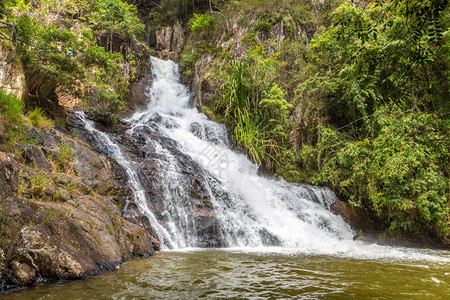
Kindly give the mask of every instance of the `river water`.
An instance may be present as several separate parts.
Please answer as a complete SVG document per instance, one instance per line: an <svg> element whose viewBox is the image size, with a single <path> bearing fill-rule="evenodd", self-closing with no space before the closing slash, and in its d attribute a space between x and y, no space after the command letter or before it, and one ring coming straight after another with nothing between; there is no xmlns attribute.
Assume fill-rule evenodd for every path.
<svg viewBox="0 0 450 300"><path fill-rule="evenodd" d="M447 299L450 294L450 270L448 261L364 259L347 258L325 255L307 255L267 252L257 252L225 250L198 250L177 252L169 251L161 252L150 258L129 261L116 271L82 281L40 284L32 288L7 295L4 299L186 299Z"/></svg>
<svg viewBox="0 0 450 300"><path fill-rule="evenodd" d="M342 219L329 211L329 207L336 197L329 189L304 185L296 185L280 180L258 176L258 167L230 146L225 128L189 106L190 92L179 81L178 66L173 62L151 58L153 83L149 91L149 106L129 118L130 129L123 135L137 136L143 148L151 150L151 158L161 171L151 181L158 183L162 193L158 200L152 199L144 188L139 164L128 156L119 138L100 131L82 112L77 113L86 128L104 147L108 155L122 166L128 178L134 201L142 213L148 217L159 240L163 251L150 258L126 262L118 271L79 282L41 284L29 289L6 295L5 299L192 299L200 298L223 299L340 299L373 297L391 299L445 299L450 293L450 251L423 250L384 246L353 240L354 232ZM214 226L213 239L223 249L207 250L198 248L207 245L197 217L198 203L191 193L192 183L186 175L186 158L190 159L189 166L196 169L196 175L208 199ZM158 139L142 134L149 131L158 131Z"/></svg>

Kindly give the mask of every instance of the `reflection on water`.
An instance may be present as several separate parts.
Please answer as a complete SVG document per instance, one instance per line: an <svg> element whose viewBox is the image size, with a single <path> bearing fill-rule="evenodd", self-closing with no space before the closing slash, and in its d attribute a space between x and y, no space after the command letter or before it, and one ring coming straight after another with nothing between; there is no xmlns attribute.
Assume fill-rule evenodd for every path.
<svg viewBox="0 0 450 300"><path fill-rule="evenodd" d="M292 255L268 253L245 253L220 250L185 252L162 252L149 259L140 259L127 262L116 272L108 273L84 281L42 284L29 289L6 295L4 299L203 299L329 299L370 298L374 297L384 299L447 299L450 294L450 266L448 262L450 254L447 250L439 253L447 259L441 261L361 260L349 258L292 254Z"/></svg>

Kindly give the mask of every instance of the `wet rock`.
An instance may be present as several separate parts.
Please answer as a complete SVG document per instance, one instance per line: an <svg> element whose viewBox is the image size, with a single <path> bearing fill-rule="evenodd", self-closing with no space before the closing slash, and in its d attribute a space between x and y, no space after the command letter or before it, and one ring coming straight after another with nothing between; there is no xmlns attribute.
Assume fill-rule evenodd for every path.
<svg viewBox="0 0 450 300"><path fill-rule="evenodd" d="M198 236L197 247L208 248L219 248L225 246L225 242L222 240L219 228L219 223L215 215L207 214L198 214L195 219L197 226L198 224L197 232Z"/></svg>
<svg viewBox="0 0 450 300"><path fill-rule="evenodd" d="M364 211L360 208L356 207L352 207L349 203L339 200L331 204L330 210L335 213L343 217L343 219L355 229L360 229L364 227L365 226L364 219L365 221L364 215Z"/></svg>
<svg viewBox="0 0 450 300"><path fill-rule="evenodd" d="M353 237L353 240L360 240L365 238L365 236L362 230L359 230L357 234Z"/></svg>
<svg viewBox="0 0 450 300"><path fill-rule="evenodd" d="M13 282L17 285L30 285L36 282L37 277L36 270L28 265L29 264L22 263L16 262L18 261L15 261L11 262L10 267L12 274L11 278Z"/></svg>
<svg viewBox="0 0 450 300"><path fill-rule="evenodd" d="M169 214L174 215L168 211L170 204L164 202L173 201L167 198L168 193L181 201L185 201L184 205L192 210L188 215L187 228L197 238L195 247L219 247L224 245L218 224L217 216L214 214L209 192L204 184L206 180L203 169L190 157L180 151L180 147L177 143L160 132L157 127L153 127L149 126L143 126L136 128L126 136L122 136L117 138L121 143L125 152L133 161L137 162L136 170L141 184L147 193L147 202L152 212L161 224L169 222ZM175 166L180 174L172 186L163 177L169 165ZM138 212L135 204L130 203L126 216L138 221ZM153 143L157 143L165 149L167 154L159 155ZM161 116L156 116L158 123L164 123ZM157 250L158 245L152 245Z"/></svg>

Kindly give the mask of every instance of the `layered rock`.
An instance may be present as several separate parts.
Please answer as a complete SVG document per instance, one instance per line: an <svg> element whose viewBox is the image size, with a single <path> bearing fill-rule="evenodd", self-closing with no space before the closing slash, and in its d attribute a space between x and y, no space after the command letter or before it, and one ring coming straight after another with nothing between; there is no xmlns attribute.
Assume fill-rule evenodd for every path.
<svg viewBox="0 0 450 300"><path fill-rule="evenodd" d="M157 49L159 53L160 58L167 59L178 60L178 55L182 50L185 44L185 30L179 20L172 26L168 26L156 31L156 43Z"/></svg>
<svg viewBox="0 0 450 300"><path fill-rule="evenodd" d="M150 226L145 227L127 219L128 212L122 210L126 195L121 192L120 182L116 180L116 166L106 157L93 150L86 142L54 129L47 133L33 129L31 133L37 144L26 144L19 146L22 150L19 156L0 152L0 275L5 287L30 285L41 279L78 279L93 275L102 270L112 270L125 259L136 256L146 256L154 253L153 245L157 245ZM144 217L138 214L133 218L140 218L141 224ZM68 150L72 155L67 155Z"/></svg>

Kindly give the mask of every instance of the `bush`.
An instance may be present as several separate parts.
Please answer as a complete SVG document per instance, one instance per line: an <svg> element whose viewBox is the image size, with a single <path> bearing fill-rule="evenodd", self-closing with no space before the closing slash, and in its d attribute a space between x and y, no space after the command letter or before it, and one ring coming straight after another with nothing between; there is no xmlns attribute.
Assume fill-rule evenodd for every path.
<svg viewBox="0 0 450 300"><path fill-rule="evenodd" d="M41 16L48 14L48 10L81 18L81 12L88 10L86 16L91 17L90 21L94 29L102 32L122 34L131 38L138 38L142 36L144 31L144 25L138 20L136 7L119 0L103 0L95 1L95 4L85 0L76 0L83 6L75 7L73 2L63 0L58 8L52 0L46 5L35 4L36 14L32 15L27 12L29 8L22 8L16 7L17 15L14 19L17 30L17 44L22 60L26 66L46 75L45 86L39 86L39 95L46 97L45 93L55 86L74 97L85 101L93 95L101 100L99 107L92 108L114 112L122 107L124 98L128 95L129 79L133 72L132 59L123 57L120 53L107 52L104 48L99 47L92 31L83 24L81 19L69 23L72 27L68 28L67 24L59 20L47 24ZM126 70L123 66L126 60L132 66ZM94 95L97 91L101 95Z"/></svg>
<svg viewBox="0 0 450 300"><path fill-rule="evenodd" d="M316 147L304 146L301 152L302 161L307 170L314 170L311 174L313 183L330 185L354 205L364 208L377 219L381 220L381 227L393 231L405 231L417 234L426 234L438 236L444 241L450 242L450 231L449 227L450 213L449 204L450 184L448 180L450 167L450 142L448 138L449 124L431 114L416 112L405 113L400 111L391 113L387 110L380 110L377 114L377 125L380 133L373 139L367 138L356 142L329 128L322 128Z"/></svg>
<svg viewBox="0 0 450 300"><path fill-rule="evenodd" d="M193 33L198 33L202 32L207 31L213 28L214 21L214 17L209 14L195 14L195 12L193 18L189 20L190 28L191 29Z"/></svg>
<svg viewBox="0 0 450 300"><path fill-rule="evenodd" d="M286 92L275 83L275 74L279 65L276 54L266 57L263 47L257 46L248 51L243 61L233 60L225 70L218 75L223 81L221 88L221 96L214 106L214 112L222 116L225 121L233 130L234 134L233 138L242 149L248 153L250 157L255 163L262 164L268 169L275 170L281 163L285 157L291 154L286 148L287 132L290 126L289 115L293 107L285 100Z"/></svg>
<svg viewBox="0 0 450 300"><path fill-rule="evenodd" d="M60 172L64 172L68 174L72 174L74 170L73 170L75 155L72 146L69 144L61 144L60 147L60 152L56 159L56 166L58 171Z"/></svg>
<svg viewBox="0 0 450 300"><path fill-rule="evenodd" d="M16 125L21 124L23 120L23 111L24 105L22 101L16 97L7 94L0 90L0 112L3 119L7 122L11 124Z"/></svg>
<svg viewBox="0 0 450 300"><path fill-rule="evenodd" d="M23 110L24 106L22 101L16 97L7 94L0 90L0 145L3 144L5 150L11 150L14 146L27 140L27 136L26 132L24 115L23 114ZM4 133L4 136L1 134Z"/></svg>
<svg viewBox="0 0 450 300"><path fill-rule="evenodd" d="M39 107L38 107L33 110L34 111L29 112L29 117L32 125L44 131L48 131L49 130L53 127L54 123L54 121L44 116L44 114L43 110Z"/></svg>
<svg viewBox="0 0 450 300"><path fill-rule="evenodd" d="M30 189L31 194L33 198L39 201L47 200L49 198L46 194L48 187L51 183L51 179L45 174L36 174L32 176L31 177L29 181Z"/></svg>

